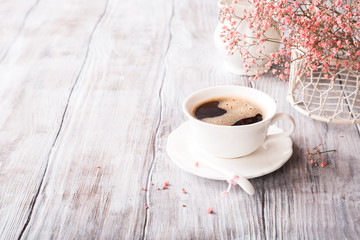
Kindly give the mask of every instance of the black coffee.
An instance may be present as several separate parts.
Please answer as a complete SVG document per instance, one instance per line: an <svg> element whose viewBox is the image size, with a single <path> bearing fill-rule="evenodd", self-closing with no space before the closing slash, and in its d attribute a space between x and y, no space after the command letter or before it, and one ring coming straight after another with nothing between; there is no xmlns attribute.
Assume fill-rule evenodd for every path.
<svg viewBox="0 0 360 240"><path fill-rule="evenodd" d="M252 124L263 120L263 115L260 107L255 103L244 98L233 96L228 96L226 97L222 97L210 99L196 106L193 111L193 116L202 121L213 124L220 125L235 126Z"/></svg>

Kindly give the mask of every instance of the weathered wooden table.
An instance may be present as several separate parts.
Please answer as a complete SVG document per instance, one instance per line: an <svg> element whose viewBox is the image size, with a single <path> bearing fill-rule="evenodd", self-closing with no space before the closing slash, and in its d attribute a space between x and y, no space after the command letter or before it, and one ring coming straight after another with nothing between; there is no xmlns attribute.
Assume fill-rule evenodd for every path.
<svg viewBox="0 0 360 240"><path fill-rule="evenodd" d="M213 42L213 32L217 23L217 1L172 1L168 0L136 1L4 0L0 6L0 239L359 239L360 235L360 132L356 125L332 125L312 120L294 111L286 101L287 84L269 74L253 83L242 77L225 72ZM292 136L294 153L288 162L276 172L251 180L257 191L252 197L236 186L228 198L218 202L214 201L227 186L227 182L204 179L190 174L178 168L167 156L165 149L168 134L186 120L181 110L181 103L188 94L201 88L220 84L231 84L249 86L265 91L278 100L279 112L291 113L298 126ZM337 150L324 156L328 164L325 168L311 166L304 153L321 142L324 148ZM166 180L170 183L167 190L159 190ZM214 215L205 212L208 207L214 208ZM182 188L187 190L188 194L182 194ZM140 190L146 185L147 191Z"/></svg>

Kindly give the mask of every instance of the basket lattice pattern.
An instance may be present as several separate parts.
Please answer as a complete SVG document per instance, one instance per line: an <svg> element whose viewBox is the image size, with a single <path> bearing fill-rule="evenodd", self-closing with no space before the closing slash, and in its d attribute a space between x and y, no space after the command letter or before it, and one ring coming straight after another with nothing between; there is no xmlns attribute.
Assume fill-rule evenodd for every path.
<svg viewBox="0 0 360 240"><path fill-rule="evenodd" d="M355 69L351 70L347 67L341 67L337 70L333 64L331 68L333 75L327 80L324 73L319 69L311 72L310 77L303 71L300 71L304 73L298 76L295 73L300 69L304 70L304 60L298 60L291 63L289 94L288 99L295 109L296 109L303 114L317 120L333 123L350 124L356 124L360 123L360 71ZM333 76L335 80L330 80Z"/></svg>

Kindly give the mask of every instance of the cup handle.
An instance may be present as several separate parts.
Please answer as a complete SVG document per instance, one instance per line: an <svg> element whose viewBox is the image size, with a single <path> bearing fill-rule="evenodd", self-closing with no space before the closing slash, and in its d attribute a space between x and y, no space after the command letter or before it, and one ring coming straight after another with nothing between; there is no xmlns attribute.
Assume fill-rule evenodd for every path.
<svg viewBox="0 0 360 240"><path fill-rule="evenodd" d="M264 142L263 146L266 150L267 148L268 143L282 138L285 137L287 137L292 134L295 128L295 122L293 118L288 114L284 113L277 113L272 119L270 123L270 125L272 125L276 122L281 119L285 120L289 120L291 125L287 130L281 133L270 135L267 136Z"/></svg>

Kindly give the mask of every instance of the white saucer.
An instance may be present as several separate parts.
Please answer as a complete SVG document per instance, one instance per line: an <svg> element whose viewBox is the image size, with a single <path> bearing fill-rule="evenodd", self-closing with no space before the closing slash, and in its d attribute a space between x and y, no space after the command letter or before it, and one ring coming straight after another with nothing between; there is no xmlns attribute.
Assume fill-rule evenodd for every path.
<svg viewBox="0 0 360 240"><path fill-rule="evenodd" d="M237 174L249 179L265 175L278 169L288 161L293 152L292 145L292 141L289 136L273 142L269 142L266 149L261 147L251 154L243 157L232 159L226 159L213 156L205 152L195 148L197 146L192 142L189 122L185 122L176 129L168 136L167 147L166 146L167 152L173 162L185 171L198 176L211 179L220 180L226 180L228 177L201 163L202 162L210 161L213 163L228 169ZM278 128L275 126L270 126L268 134L272 134L282 132L282 129ZM196 166L196 162L199 162L198 167Z"/></svg>

